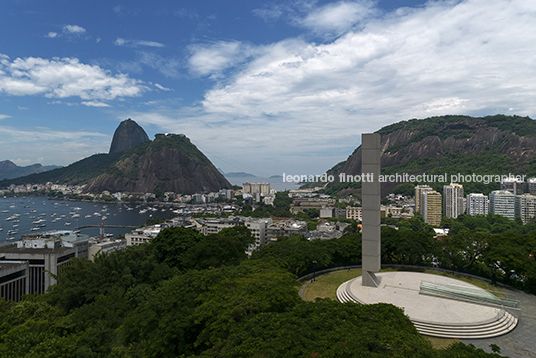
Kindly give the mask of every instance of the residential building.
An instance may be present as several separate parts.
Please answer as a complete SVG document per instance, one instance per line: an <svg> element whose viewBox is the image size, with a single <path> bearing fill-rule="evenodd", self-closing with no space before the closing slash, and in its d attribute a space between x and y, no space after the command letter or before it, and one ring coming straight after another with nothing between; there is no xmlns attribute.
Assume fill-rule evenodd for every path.
<svg viewBox="0 0 536 358"><path fill-rule="evenodd" d="M348 219L352 219L358 221L362 221L362 207L352 207L348 206L347 208L346 206L346 218Z"/></svg>
<svg viewBox="0 0 536 358"><path fill-rule="evenodd" d="M442 212L442 197L440 193L432 190L433 191L424 191L422 194L423 199L422 203L421 213L426 223L436 227L440 226L441 222Z"/></svg>
<svg viewBox="0 0 536 358"><path fill-rule="evenodd" d="M476 215L487 215L489 211L489 198L481 193L472 193L467 195L466 200L466 213L473 216Z"/></svg>
<svg viewBox="0 0 536 358"><path fill-rule="evenodd" d="M443 187L444 203L444 216L448 217L455 218L464 212L464 196L463 185L452 183Z"/></svg>
<svg viewBox="0 0 536 358"><path fill-rule="evenodd" d="M305 235L307 232L307 223L304 221L299 221L290 219L288 220L283 220L274 222L267 227L266 233L266 237L267 243L271 241L275 241L279 237L291 236L292 234Z"/></svg>
<svg viewBox="0 0 536 358"><path fill-rule="evenodd" d="M195 220L200 224L199 230L202 234L206 235L215 234L225 228L233 227L239 225L244 225L245 221L243 217L231 216L227 218L199 218Z"/></svg>
<svg viewBox="0 0 536 358"><path fill-rule="evenodd" d="M532 177L533 178L528 178L526 182L525 183L525 187L524 192L532 195L536 195L536 178Z"/></svg>
<svg viewBox="0 0 536 358"><path fill-rule="evenodd" d="M386 206L382 205L380 207L380 216L383 217L389 217L389 214L391 217L398 218L401 216L403 208L397 206L391 205Z"/></svg>
<svg viewBox="0 0 536 358"><path fill-rule="evenodd" d="M495 191L492 191L489 196L489 212L496 215L501 215L507 217L512 220L516 219L515 218L515 196L512 192L504 190L499 190Z"/></svg>
<svg viewBox="0 0 536 358"><path fill-rule="evenodd" d="M266 237L266 233L267 227L273 223L273 221L271 218L255 219L249 218L250 220L245 220L245 225L251 232L255 239L255 244L250 246L248 250L249 255L255 249L267 245Z"/></svg>
<svg viewBox="0 0 536 358"><path fill-rule="evenodd" d="M269 194L270 194L270 183L243 183L243 187L242 191L243 193L252 194L258 193L262 196Z"/></svg>
<svg viewBox="0 0 536 358"><path fill-rule="evenodd" d="M536 216L536 196L526 193L521 195L516 195L514 201L514 209L516 217L520 217L524 224L528 223L532 219Z"/></svg>
<svg viewBox="0 0 536 358"><path fill-rule="evenodd" d="M322 218L327 218L331 217L338 218L345 218L346 216L346 209L345 209L338 207L324 207L320 209L319 217Z"/></svg>
<svg viewBox="0 0 536 358"><path fill-rule="evenodd" d="M516 180L519 178L511 177L507 178L501 182L500 190L503 191L508 191L515 195L519 195L523 194L525 187L525 183L522 181Z"/></svg>
<svg viewBox="0 0 536 358"><path fill-rule="evenodd" d="M126 245L128 246L139 245L148 242L152 239L157 236L159 232L163 229L162 225L158 224L158 225L149 226L136 229L129 233L125 233Z"/></svg>
<svg viewBox="0 0 536 358"><path fill-rule="evenodd" d="M263 218L259 219L248 217L236 216L238 217L231 216L227 218L199 218L195 220L197 224L197 230L198 230L205 235L215 234L221 231L222 229L237 226L245 226L250 229L251 232L255 239L255 244L248 248L247 252L249 254L255 249L267 244L266 231L267 233L267 227L273 223L272 218Z"/></svg>
<svg viewBox="0 0 536 358"><path fill-rule="evenodd" d="M424 199L424 193L429 191L433 191L433 190L430 186L426 185L417 185L415 188L415 211L423 215L423 211L424 205L423 203Z"/></svg>

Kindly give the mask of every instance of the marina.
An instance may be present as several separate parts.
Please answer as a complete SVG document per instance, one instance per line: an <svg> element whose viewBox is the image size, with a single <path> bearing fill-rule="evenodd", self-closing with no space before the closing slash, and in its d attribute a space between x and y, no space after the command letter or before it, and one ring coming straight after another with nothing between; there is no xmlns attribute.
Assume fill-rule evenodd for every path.
<svg viewBox="0 0 536 358"><path fill-rule="evenodd" d="M116 237L124 234L139 226L143 226L150 217L167 218L171 212L167 207L153 207L146 205L132 205L113 203L108 204L102 203L50 200L43 196L30 197L0 197L0 243L17 240L27 234L50 230L79 230L84 234L97 237L100 233L101 221L107 237Z"/></svg>

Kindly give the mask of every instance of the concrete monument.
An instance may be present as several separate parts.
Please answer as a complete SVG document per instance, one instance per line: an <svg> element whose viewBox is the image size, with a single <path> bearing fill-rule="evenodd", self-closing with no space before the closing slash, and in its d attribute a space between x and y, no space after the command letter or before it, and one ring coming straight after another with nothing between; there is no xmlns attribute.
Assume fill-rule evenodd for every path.
<svg viewBox="0 0 536 358"><path fill-rule="evenodd" d="M375 273L381 269L380 206L380 184L379 180L380 170L380 135L376 133L370 134L362 134L362 144L361 148L362 158L362 172L364 180L362 182L362 286L378 287L380 282Z"/></svg>

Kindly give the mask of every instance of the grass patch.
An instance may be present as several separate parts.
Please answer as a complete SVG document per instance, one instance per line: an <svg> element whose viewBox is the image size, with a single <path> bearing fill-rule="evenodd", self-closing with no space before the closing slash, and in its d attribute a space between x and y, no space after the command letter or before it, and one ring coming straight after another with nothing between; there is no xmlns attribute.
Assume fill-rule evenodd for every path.
<svg viewBox="0 0 536 358"><path fill-rule="evenodd" d="M344 270L332 272L316 278L316 282L310 283L305 288L303 292L303 299L306 301L313 301L317 298L329 298L333 300L337 300L336 293L338 287L343 283L356 277L361 276L363 270L359 269L353 269L349 270Z"/></svg>
<svg viewBox="0 0 536 358"><path fill-rule="evenodd" d="M460 342L458 339L446 338L442 338L425 336L425 337L431 344L434 349L444 349L455 343Z"/></svg>

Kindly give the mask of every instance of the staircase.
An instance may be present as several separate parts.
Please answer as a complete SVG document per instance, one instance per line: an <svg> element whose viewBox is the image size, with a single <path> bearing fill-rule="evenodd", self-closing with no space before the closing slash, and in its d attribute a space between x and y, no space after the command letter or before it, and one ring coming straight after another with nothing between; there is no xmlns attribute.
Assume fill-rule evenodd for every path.
<svg viewBox="0 0 536 358"><path fill-rule="evenodd" d="M502 307L498 309L498 313L496 317L487 321L468 324L455 324L449 323L429 322L420 320L410 319L421 334L429 336L445 338L472 339L489 338L499 336L507 333L513 330L516 326L518 322L517 318ZM353 279L340 285L337 291L337 297L339 301L343 303L347 302L351 302L363 304L352 292L350 288Z"/></svg>

